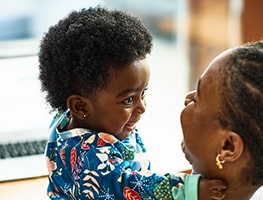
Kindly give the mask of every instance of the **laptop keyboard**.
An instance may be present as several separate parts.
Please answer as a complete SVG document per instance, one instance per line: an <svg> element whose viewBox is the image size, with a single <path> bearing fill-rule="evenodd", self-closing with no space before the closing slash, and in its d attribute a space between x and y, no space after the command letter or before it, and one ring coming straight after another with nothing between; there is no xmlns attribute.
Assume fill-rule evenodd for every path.
<svg viewBox="0 0 263 200"><path fill-rule="evenodd" d="M29 141L13 143L0 144L0 159L12 158L19 157L34 155L43 154L45 150L45 148L47 141L48 140L45 139L41 140Z"/></svg>

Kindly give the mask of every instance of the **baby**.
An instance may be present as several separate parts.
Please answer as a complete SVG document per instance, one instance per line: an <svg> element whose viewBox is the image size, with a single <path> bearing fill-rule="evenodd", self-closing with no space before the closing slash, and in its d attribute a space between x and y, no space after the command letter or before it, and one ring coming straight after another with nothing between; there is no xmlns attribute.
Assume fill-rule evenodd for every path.
<svg viewBox="0 0 263 200"><path fill-rule="evenodd" d="M39 64L41 86L48 102L57 113L50 126L51 135L46 148L47 163L49 171L49 178L48 195L50 199L107 199L111 200L132 199L202 199L222 199L224 195L225 184L219 180L210 180L202 178L198 175L174 175L170 174L160 175L150 171L150 163L144 156L145 148L136 126L146 108L146 102L145 97L150 76L150 70L145 56L151 52L152 44L152 37L147 29L139 19L125 12L97 7L72 12L66 17L50 28L42 40L39 55L40 66Z"/></svg>

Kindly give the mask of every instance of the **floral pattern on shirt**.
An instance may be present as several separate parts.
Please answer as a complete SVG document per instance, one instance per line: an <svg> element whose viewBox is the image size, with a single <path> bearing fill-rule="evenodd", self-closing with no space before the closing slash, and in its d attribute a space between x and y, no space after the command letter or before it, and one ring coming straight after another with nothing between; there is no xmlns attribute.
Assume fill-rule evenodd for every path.
<svg viewBox="0 0 263 200"><path fill-rule="evenodd" d="M153 199L184 199L184 177L176 176L171 176L170 174L162 175L158 175L150 171L150 164L148 160L144 158L145 148L137 130L134 130L129 137L123 140L119 140L112 135L107 133L93 131L86 129L75 129L67 131L62 131L67 124L70 118L70 112L68 111L63 114L55 117L50 128L51 132L50 139L46 148L46 157L49 174L49 178L48 195L50 199L57 200L67 199L78 200L82 199L111 200L119 200L124 199L128 200Z"/></svg>

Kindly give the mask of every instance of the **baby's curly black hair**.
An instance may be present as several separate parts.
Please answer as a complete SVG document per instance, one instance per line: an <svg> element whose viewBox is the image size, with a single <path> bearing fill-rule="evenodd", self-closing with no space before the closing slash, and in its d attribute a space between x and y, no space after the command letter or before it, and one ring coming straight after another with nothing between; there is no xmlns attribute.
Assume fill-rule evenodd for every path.
<svg viewBox="0 0 263 200"><path fill-rule="evenodd" d="M120 10L110 10L100 7L82 9L78 11L72 11L68 16L61 20L55 25L49 28L48 32L43 37L41 42L39 54L39 78L41 82L41 90L46 93L46 99L52 108L61 112L67 109L66 101L69 96L73 94L83 94L87 95L97 90L102 88L107 84L109 71L111 67L120 70L129 64L136 60L145 58L147 54L150 54L152 46L152 35L139 18Z"/></svg>

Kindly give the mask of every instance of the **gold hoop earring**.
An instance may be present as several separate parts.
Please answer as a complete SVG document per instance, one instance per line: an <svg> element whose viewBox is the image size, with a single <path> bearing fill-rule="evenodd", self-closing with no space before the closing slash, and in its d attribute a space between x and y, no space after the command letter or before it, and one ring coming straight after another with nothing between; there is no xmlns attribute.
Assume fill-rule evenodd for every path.
<svg viewBox="0 0 263 200"><path fill-rule="evenodd" d="M221 170L223 169L223 165L221 165L225 163L225 160L221 161L220 158L220 154L218 154L216 158L216 163L217 167Z"/></svg>

